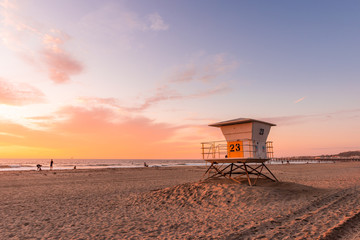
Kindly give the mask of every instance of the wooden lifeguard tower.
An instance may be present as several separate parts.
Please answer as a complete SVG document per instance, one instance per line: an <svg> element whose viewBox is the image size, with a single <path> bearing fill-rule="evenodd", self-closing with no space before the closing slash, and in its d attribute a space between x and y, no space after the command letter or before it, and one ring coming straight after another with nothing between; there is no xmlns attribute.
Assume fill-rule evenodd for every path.
<svg viewBox="0 0 360 240"><path fill-rule="evenodd" d="M210 164L204 175L204 176L208 175L206 179L218 177L224 177L237 182L247 179L250 186L255 184L259 178L265 178L274 181L279 181L267 167L264 163L273 157L273 146L271 141L266 141L271 127L277 125L270 123L248 118L239 118L235 119L211 124L208 126L216 127L220 127L224 136L227 141L202 142L202 155L204 160ZM267 174L263 173L263 169L267 170ZM251 176L255 176L255 180L252 181ZM246 175L246 179L242 177Z"/></svg>

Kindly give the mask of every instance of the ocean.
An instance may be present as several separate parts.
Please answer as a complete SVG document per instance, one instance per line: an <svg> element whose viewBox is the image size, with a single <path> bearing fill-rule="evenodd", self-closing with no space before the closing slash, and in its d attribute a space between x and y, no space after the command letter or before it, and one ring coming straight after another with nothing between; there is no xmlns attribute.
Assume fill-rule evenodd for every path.
<svg viewBox="0 0 360 240"><path fill-rule="evenodd" d="M150 167L162 167L185 166L203 166L206 164L204 160L200 159L195 159L191 160L187 159L180 160L180 159L171 160L165 159L53 159L54 163L53 170L59 170L74 169L75 165L77 169L90 169L113 168L135 168L144 167L144 162ZM0 171L14 171L37 170L36 164L42 165L42 170L50 170L50 163L51 159L0 159Z"/></svg>
<svg viewBox="0 0 360 240"><path fill-rule="evenodd" d="M201 159L175 159L171 160L167 159L53 159L54 163L53 170L59 170L74 169L75 165L77 169L90 169L113 168L137 168L144 167L144 162L150 167L165 167L188 166L205 166L206 162ZM0 171L16 171L37 170L36 165L40 163L42 170L50 170L50 163L51 159L0 159ZM300 161L291 161L288 163L295 164L322 163L332 163L335 161L328 161L306 160ZM266 162L266 164L287 164L286 162L276 161L270 161L272 160Z"/></svg>

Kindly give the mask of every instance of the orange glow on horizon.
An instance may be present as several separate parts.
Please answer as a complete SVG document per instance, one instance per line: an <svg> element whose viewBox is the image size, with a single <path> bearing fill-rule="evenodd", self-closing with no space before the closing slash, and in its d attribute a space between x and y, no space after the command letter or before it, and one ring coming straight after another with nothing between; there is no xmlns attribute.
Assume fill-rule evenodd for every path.
<svg viewBox="0 0 360 240"><path fill-rule="evenodd" d="M200 142L224 140L220 129L206 126L182 126L178 127L166 124L155 123L145 118L126 119L120 122L111 121L113 116L111 110L99 108L88 109L71 107L63 109L61 113L67 116L66 120L50 123L48 130L35 130L17 124L6 122L1 122L0 142L1 158L79 158L120 159L201 159ZM303 131L303 124L278 126L271 128L268 140L274 142L274 157L334 154L348 150L345 146L351 146L359 133L354 132L352 138L342 127L332 128L335 122L329 122L320 126L315 123L304 125L309 131Z"/></svg>
<svg viewBox="0 0 360 240"><path fill-rule="evenodd" d="M114 112L108 109L96 108L91 109L70 107L62 109L60 113L66 120L52 122L47 124L47 129L43 130L35 130L17 124L6 122L0 123L0 128L5 131L0 134L1 152L0 158L90 158L151 159L168 158L172 159L189 158L200 158L200 142L208 139L212 136L218 137L220 134L215 129L199 126L188 126L178 127L166 124L159 123L155 123L146 118L125 119L118 122L114 121Z"/></svg>

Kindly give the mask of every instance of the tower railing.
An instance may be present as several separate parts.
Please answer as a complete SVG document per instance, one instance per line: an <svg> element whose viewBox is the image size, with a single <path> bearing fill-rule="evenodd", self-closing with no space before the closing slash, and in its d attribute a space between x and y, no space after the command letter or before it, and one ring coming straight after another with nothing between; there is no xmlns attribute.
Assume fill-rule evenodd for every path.
<svg viewBox="0 0 360 240"><path fill-rule="evenodd" d="M264 151L263 157L264 155L266 159L271 159L274 155L273 149L273 145L272 141L262 142L257 140L249 139L239 139L242 143L242 147L241 151L244 153L242 158L251 159L255 159L260 157L257 154L259 150L258 147L263 146L265 147L259 151ZM222 159L230 157L230 150L228 147L228 142L224 140L220 141L202 142L201 145L202 158L205 160L208 159Z"/></svg>

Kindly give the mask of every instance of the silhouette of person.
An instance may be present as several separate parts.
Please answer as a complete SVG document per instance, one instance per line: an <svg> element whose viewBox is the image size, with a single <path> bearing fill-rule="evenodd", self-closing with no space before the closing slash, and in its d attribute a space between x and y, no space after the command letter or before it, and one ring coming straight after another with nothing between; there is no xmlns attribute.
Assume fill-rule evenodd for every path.
<svg viewBox="0 0 360 240"><path fill-rule="evenodd" d="M50 170L54 169L53 168L53 159L51 159L50 164Z"/></svg>
<svg viewBox="0 0 360 240"><path fill-rule="evenodd" d="M39 171L43 170L41 168L42 165L40 164L35 165L37 166L37 170Z"/></svg>

